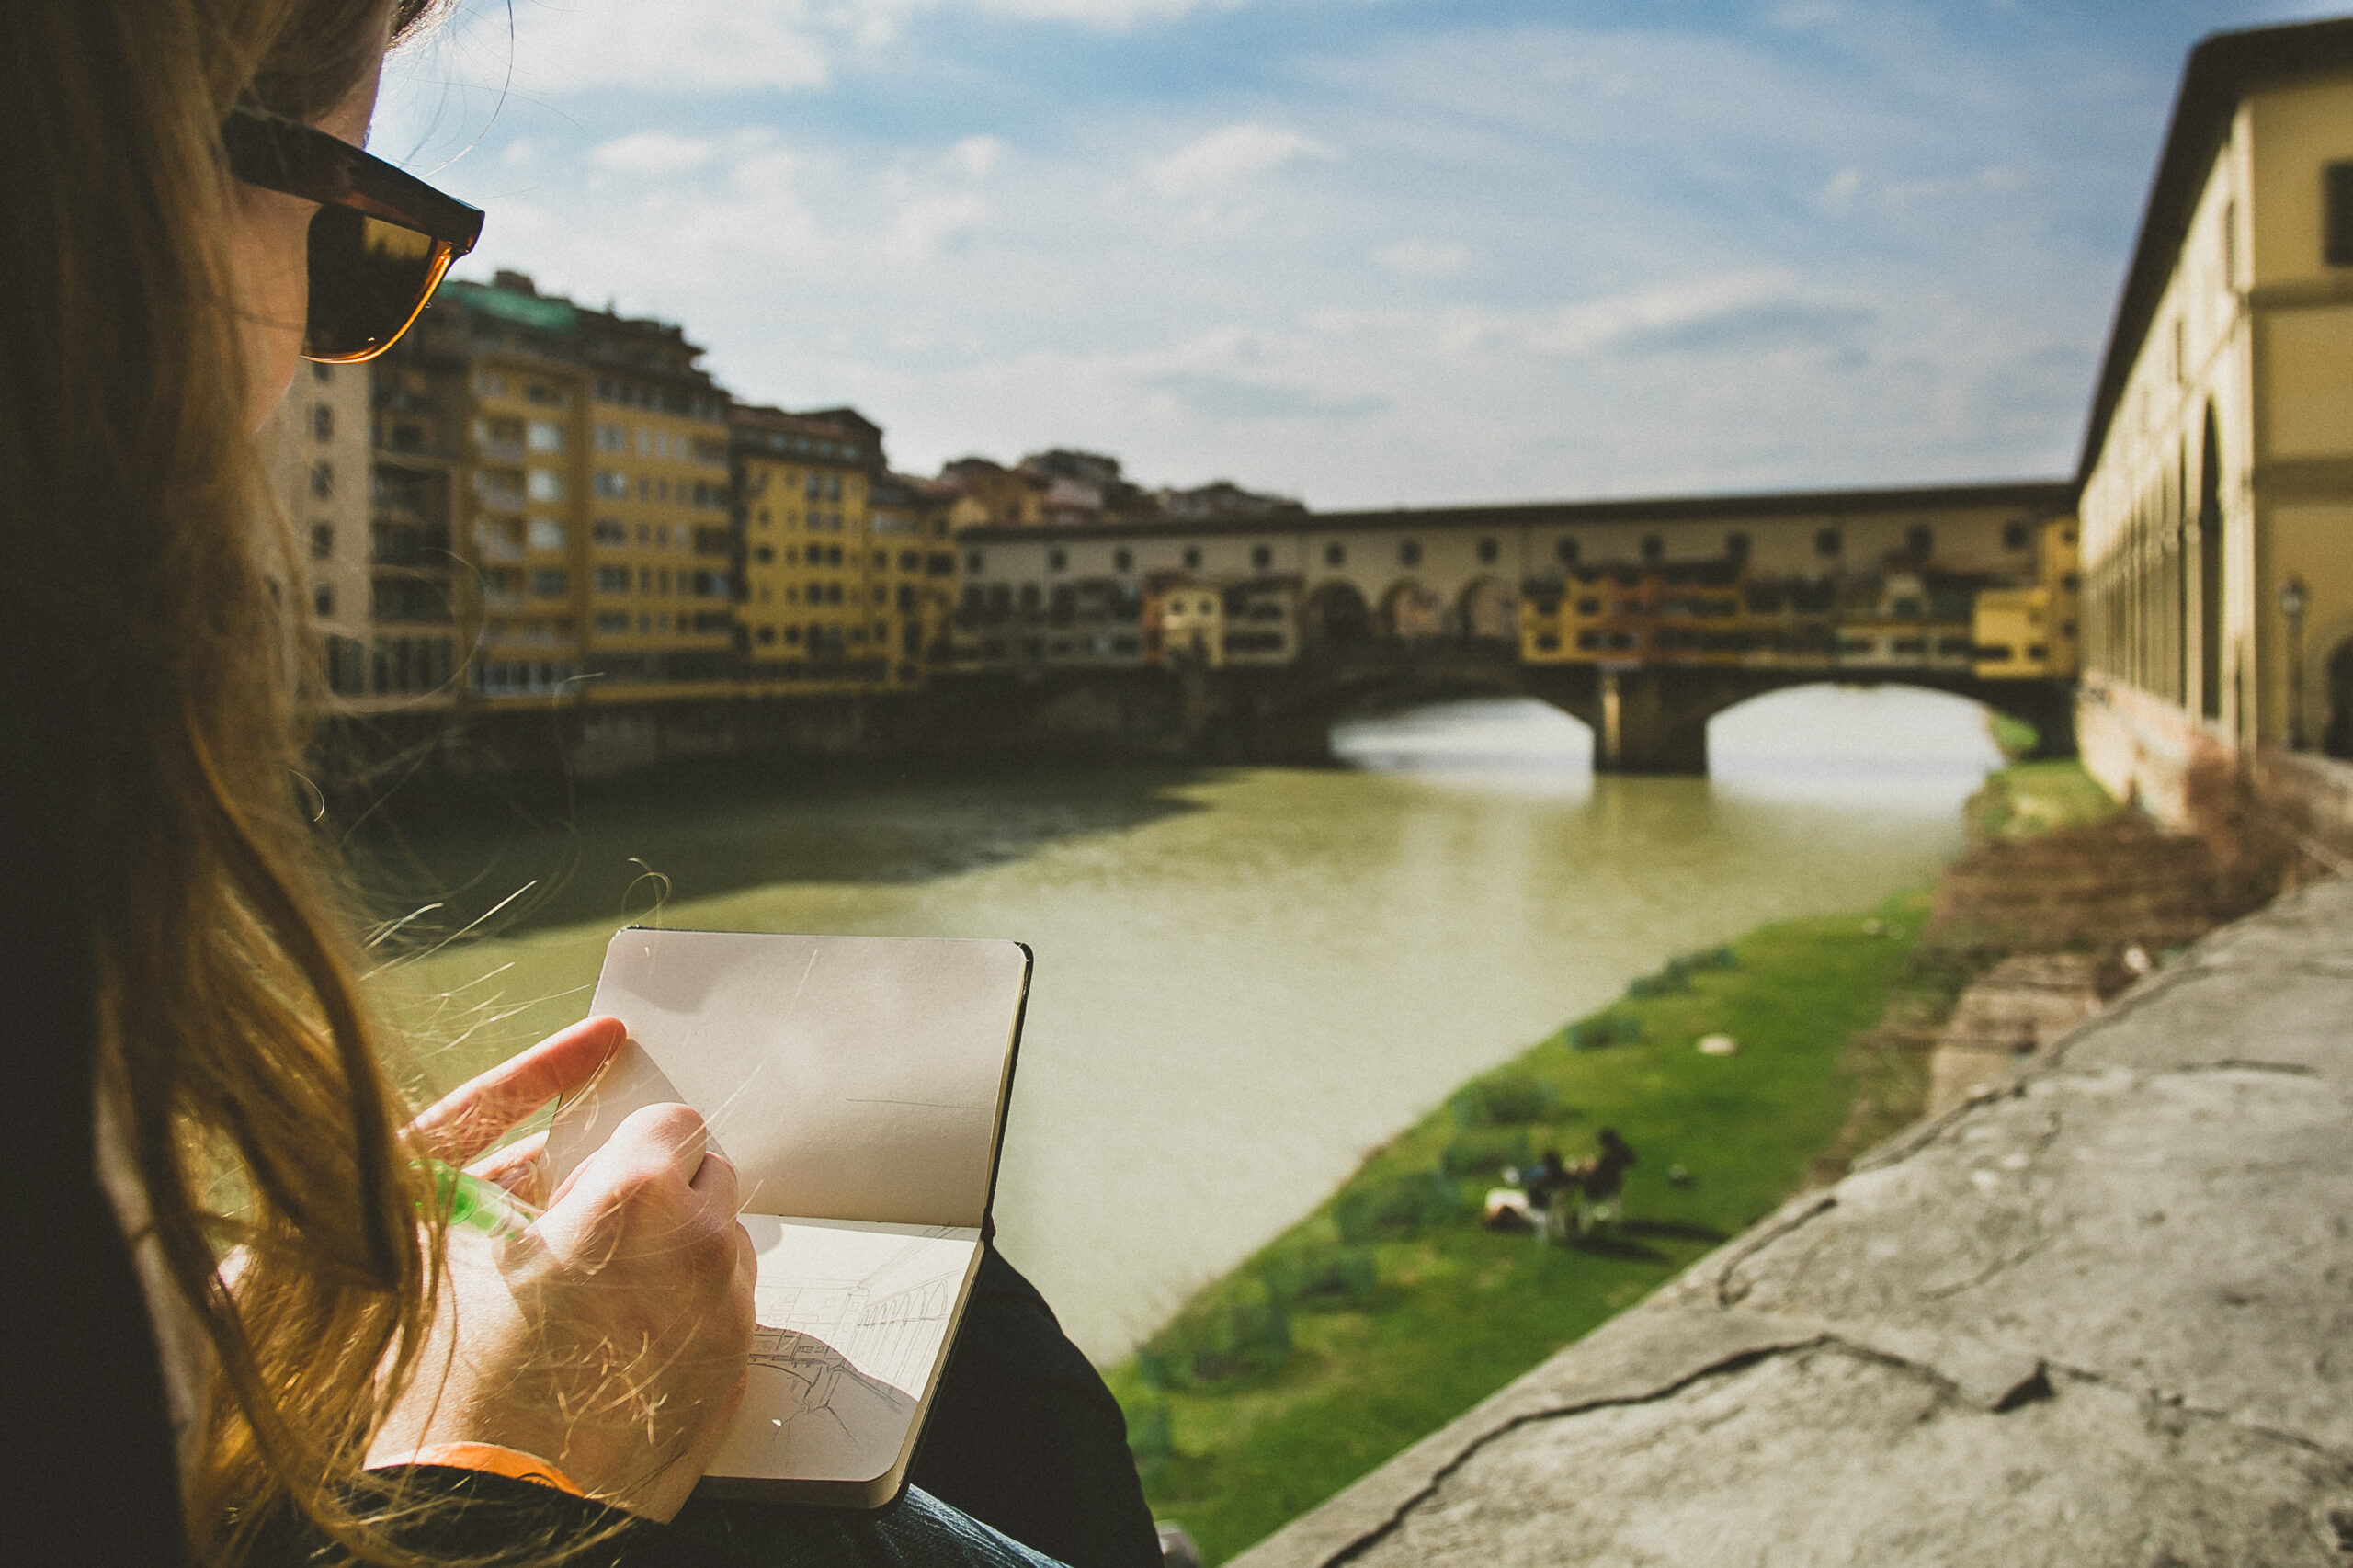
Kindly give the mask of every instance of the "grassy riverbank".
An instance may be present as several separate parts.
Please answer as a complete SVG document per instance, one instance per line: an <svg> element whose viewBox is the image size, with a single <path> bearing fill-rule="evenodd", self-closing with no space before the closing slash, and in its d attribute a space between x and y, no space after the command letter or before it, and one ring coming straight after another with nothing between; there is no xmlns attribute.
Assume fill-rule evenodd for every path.
<svg viewBox="0 0 2353 1568"><path fill-rule="evenodd" d="M1325 1203L1195 1301L1132 1358L1106 1374L1125 1408L1155 1514L1186 1526L1215 1563L1341 1488L1647 1293L1712 1246L1765 1214L1810 1177L1821 1179L1915 1113L1924 1074L1918 1052L1888 1048L1873 1027L1939 1012L1954 982L1914 961L1929 897L1913 891L1868 912L1776 924L1636 983L1624 1001L1565 1028L1480 1080L1380 1150ZM1588 1153L1603 1125L1615 1126L1640 1153L1619 1233L1572 1247L1539 1246L1528 1235L1488 1233L1477 1224L1477 1204L1504 1165L1555 1145L1572 1161ZM1711 1033L1733 1037L1735 1054L1702 1054L1696 1042Z"/></svg>

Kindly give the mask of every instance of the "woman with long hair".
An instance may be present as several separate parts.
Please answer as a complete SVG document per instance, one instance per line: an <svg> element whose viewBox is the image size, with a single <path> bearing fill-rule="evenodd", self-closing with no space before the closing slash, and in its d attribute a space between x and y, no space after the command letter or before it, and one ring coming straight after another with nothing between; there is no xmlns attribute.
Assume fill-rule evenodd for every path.
<svg viewBox="0 0 2353 1568"><path fill-rule="evenodd" d="M527 1187L532 1149L495 1147L523 1117L585 1081L622 1039L616 1020L589 1019L411 1117L403 1111L295 787L302 741L290 699L302 642L293 555L268 517L253 437L303 354L356 361L381 349L409 324L481 216L361 152L384 51L421 24L435 0L12 0L0 28L0 144L9 154L0 227L0 506L9 556L0 608L0 796L7 801L0 940L11 1007L7 1225L10 1530L13 1562L1040 1562L1010 1540L918 1492L883 1517L685 1506L742 1389L753 1270L731 1171L685 1106L650 1108L624 1122L523 1238L494 1244L449 1230L436 1161ZM1112 1483L1101 1561L1139 1561L1132 1471Z"/></svg>

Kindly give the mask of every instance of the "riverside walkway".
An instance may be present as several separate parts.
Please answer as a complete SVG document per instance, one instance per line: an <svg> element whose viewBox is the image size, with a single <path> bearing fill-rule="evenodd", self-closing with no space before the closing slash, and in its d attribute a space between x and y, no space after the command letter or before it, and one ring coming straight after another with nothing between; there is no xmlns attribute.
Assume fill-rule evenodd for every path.
<svg viewBox="0 0 2353 1568"><path fill-rule="evenodd" d="M1836 1187L1799 1198L1657 1293L1240 1557L1235 1568L1591 1565L1926 1564L2142 1568L2353 1563L2353 881L2316 885L2214 933L2064 1039L2022 1083L1922 1123L1870 1155Z"/></svg>

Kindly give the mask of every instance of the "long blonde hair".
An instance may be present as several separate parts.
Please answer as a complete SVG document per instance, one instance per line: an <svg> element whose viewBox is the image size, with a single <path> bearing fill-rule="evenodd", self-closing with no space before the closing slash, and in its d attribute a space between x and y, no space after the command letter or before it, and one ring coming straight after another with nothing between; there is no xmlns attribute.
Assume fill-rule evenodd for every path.
<svg viewBox="0 0 2353 1568"><path fill-rule="evenodd" d="M0 142L10 149L0 268L24 290L0 318L0 513L13 556L1 605L17 724L53 789L13 808L12 832L51 834L77 881L75 949L95 976L98 1089L124 1136L174 1287L202 1324L221 1367L203 1460L183 1481L190 1540L200 1558L233 1561L255 1531L297 1509L358 1556L401 1557L337 1488L362 1458L384 1395L414 1361L438 1252L418 1222L416 1179L398 1147L396 1097L378 1066L367 1013L293 790L301 740L289 703L288 616L273 597L259 467L244 420L249 399L224 250L232 191L217 128L239 99L308 119L342 99L360 78L389 7L395 34L413 27L433 0L12 0L0 57ZM239 1248L235 1294L221 1281L222 1259Z"/></svg>

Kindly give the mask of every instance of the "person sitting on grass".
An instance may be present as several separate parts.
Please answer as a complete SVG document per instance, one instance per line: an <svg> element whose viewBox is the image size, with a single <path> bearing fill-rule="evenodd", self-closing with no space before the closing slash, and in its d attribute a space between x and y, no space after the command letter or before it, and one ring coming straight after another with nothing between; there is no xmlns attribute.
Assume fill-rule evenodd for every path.
<svg viewBox="0 0 2353 1568"><path fill-rule="evenodd" d="M1597 1133L1597 1152L1593 1157L1580 1163L1576 1170L1576 1221L1579 1233L1586 1233L1598 1223L1614 1223L1619 1217L1620 1199L1627 1172L1637 1163L1638 1156L1613 1127L1603 1127Z"/></svg>
<svg viewBox="0 0 2353 1568"><path fill-rule="evenodd" d="M1540 1241L1561 1234L1569 1210L1569 1198L1575 1186L1577 1177L1564 1164L1558 1149L1544 1149L1536 1166L1523 1174L1521 1180L1526 1194L1529 1217Z"/></svg>

